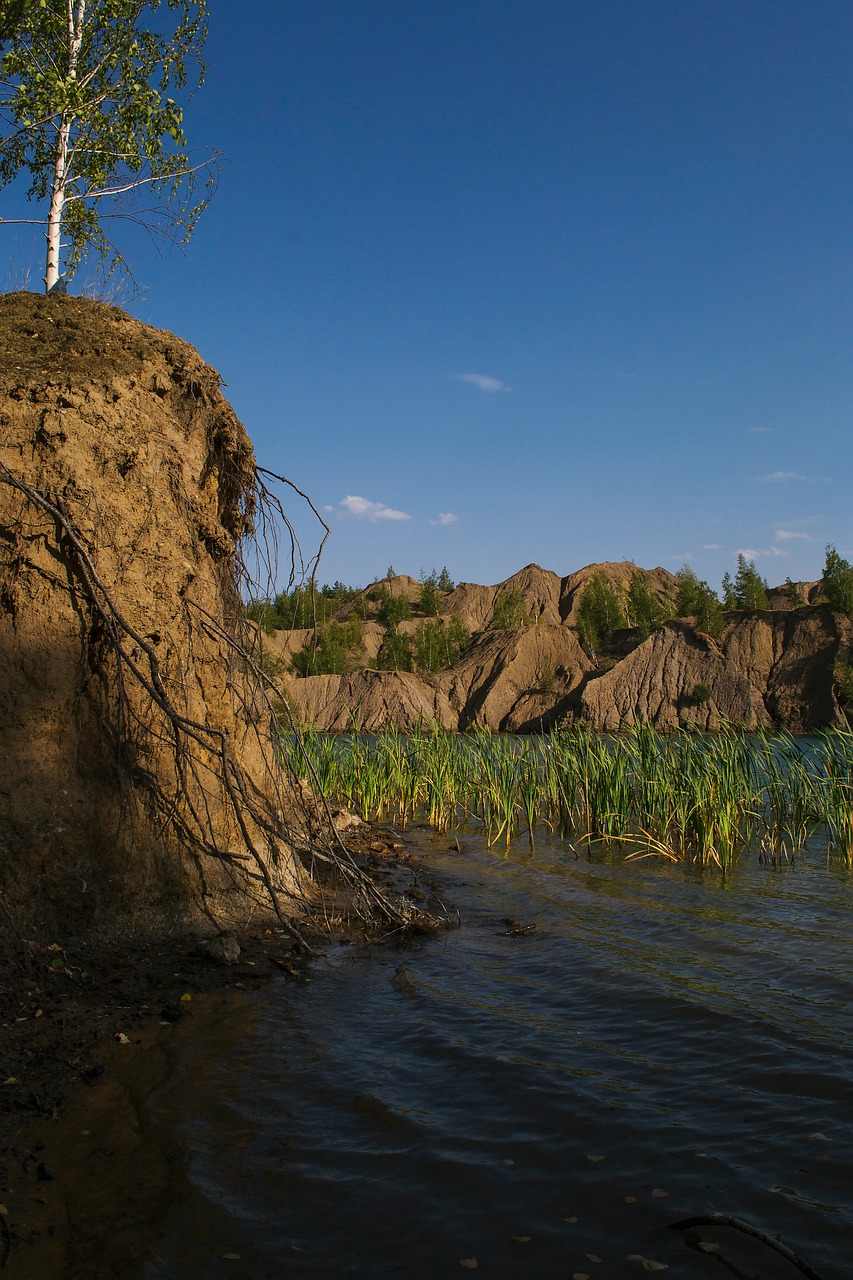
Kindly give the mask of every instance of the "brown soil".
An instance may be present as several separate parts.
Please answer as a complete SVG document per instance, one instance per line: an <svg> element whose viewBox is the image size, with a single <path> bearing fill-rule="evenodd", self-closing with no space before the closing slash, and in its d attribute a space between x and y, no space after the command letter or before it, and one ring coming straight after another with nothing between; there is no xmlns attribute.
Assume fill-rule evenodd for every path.
<svg viewBox="0 0 853 1280"><path fill-rule="evenodd" d="M239 850L241 834L212 759L225 733L259 794L271 791L264 775L263 745L246 729L254 695L226 640L235 633L239 541L250 529L257 498L256 469L250 440L219 390L219 377L190 346L102 305L79 299L18 294L0 299L0 528L0 746L8 763L0 794L0 826L4 848L0 882L6 920L25 932L109 928L114 918L164 922L179 903L185 913L247 890L240 866L211 852ZM194 765L184 750L188 738L169 711L202 728L201 754ZM283 885L295 879L286 848L280 849ZM160 680L166 705L158 705L150 690Z"/></svg>
<svg viewBox="0 0 853 1280"><path fill-rule="evenodd" d="M240 593L249 590L243 553L255 529L284 528L284 518L264 488L247 433L220 392L220 376L185 342L139 323L113 308L80 299L19 294L0 298L0 750L5 766L0 791L0 954L21 936L44 943L73 936L162 936L169 928L216 927L269 909L297 935L347 882L353 911L393 914L342 849L322 800L294 783L279 752L274 689L252 657L255 632L245 624Z"/></svg>

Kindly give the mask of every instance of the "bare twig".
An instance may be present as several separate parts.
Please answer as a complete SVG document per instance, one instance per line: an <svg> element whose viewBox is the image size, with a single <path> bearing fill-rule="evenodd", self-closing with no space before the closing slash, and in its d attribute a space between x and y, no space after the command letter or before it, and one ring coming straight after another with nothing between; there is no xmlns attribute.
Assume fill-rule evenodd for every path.
<svg viewBox="0 0 853 1280"><path fill-rule="evenodd" d="M706 1226L729 1227L757 1239L777 1252L811 1280L823 1280L823 1278L792 1250L761 1229L730 1215L715 1213L682 1220L670 1225L672 1230L685 1230Z"/></svg>

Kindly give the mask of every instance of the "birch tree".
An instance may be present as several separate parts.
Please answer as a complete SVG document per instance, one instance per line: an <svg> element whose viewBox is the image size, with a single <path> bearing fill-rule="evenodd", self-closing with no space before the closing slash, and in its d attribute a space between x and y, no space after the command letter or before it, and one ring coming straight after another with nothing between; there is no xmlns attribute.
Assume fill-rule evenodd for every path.
<svg viewBox="0 0 853 1280"><path fill-rule="evenodd" d="M205 70L201 56L207 32L207 0L0 0L0 187L25 174L30 179L26 199L43 205L43 217L0 220L44 226L46 239L44 287L49 292L69 278L90 253L110 272L128 265L107 230L111 219L129 219L153 235L179 244L187 242L212 192L218 170L213 155L195 164L188 155L181 107L171 95L202 84ZM152 28L159 17L163 30Z"/></svg>

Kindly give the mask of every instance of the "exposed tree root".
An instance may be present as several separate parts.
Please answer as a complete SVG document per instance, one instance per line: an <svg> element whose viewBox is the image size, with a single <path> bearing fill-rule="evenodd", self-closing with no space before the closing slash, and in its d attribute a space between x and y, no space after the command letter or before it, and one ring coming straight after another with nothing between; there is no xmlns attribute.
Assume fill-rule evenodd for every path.
<svg viewBox="0 0 853 1280"><path fill-rule="evenodd" d="M96 550L77 527L64 497L50 497L0 464L0 482L15 489L52 522L69 577L69 589L85 607L83 652L96 635L113 662L99 661L112 709L108 711L124 788L131 770L121 763L122 748L132 739L146 747L132 769L135 793L142 787L159 816L161 834L170 829L185 853L194 858L203 886L205 860L214 858L240 892L268 905L300 950L312 950L299 925L304 919L326 913L325 900L311 873L319 862L356 915L398 929L412 922L406 904L388 901L358 865L335 828L329 809L317 786L313 799L305 799L275 744L280 740L277 715L287 701L253 655L253 635L243 620L240 593L246 581L245 553L236 555L222 593L231 615L220 621L187 593L180 605L196 613L204 629L229 654L232 665L230 687L252 742L253 759L263 761L263 778L251 776L241 762L241 752L226 729L191 718L174 700L185 695L183 660L169 662L176 669L166 677L154 643L131 624L96 568ZM306 570L294 532L279 502L260 479L244 500L262 534L251 553L270 575L278 572L278 529L283 521L291 543L290 578ZM238 832L236 847L222 848L222 827ZM137 762L152 752L161 765L146 769ZM224 809L231 821L224 823L213 816ZM297 751L301 744L295 725L291 726ZM298 828L293 822L301 806Z"/></svg>

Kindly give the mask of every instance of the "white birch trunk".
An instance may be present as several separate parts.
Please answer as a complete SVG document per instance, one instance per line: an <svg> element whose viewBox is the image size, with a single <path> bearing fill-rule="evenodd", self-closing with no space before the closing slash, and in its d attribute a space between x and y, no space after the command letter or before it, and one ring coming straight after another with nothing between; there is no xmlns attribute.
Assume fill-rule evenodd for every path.
<svg viewBox="0 0 853 1280"><path fill-rule="evenodd" d="M69 177L68 168L68 157L73 117L67 110L62 115L57 134L54 171L51 187L51 198L48 218L47 237L46 268L44 280L46 292L50 291L60 279L62 223ZM75 79L85 14L85 0L67 0L68 16L68 53L67 76L69 81Z"/></svg>

